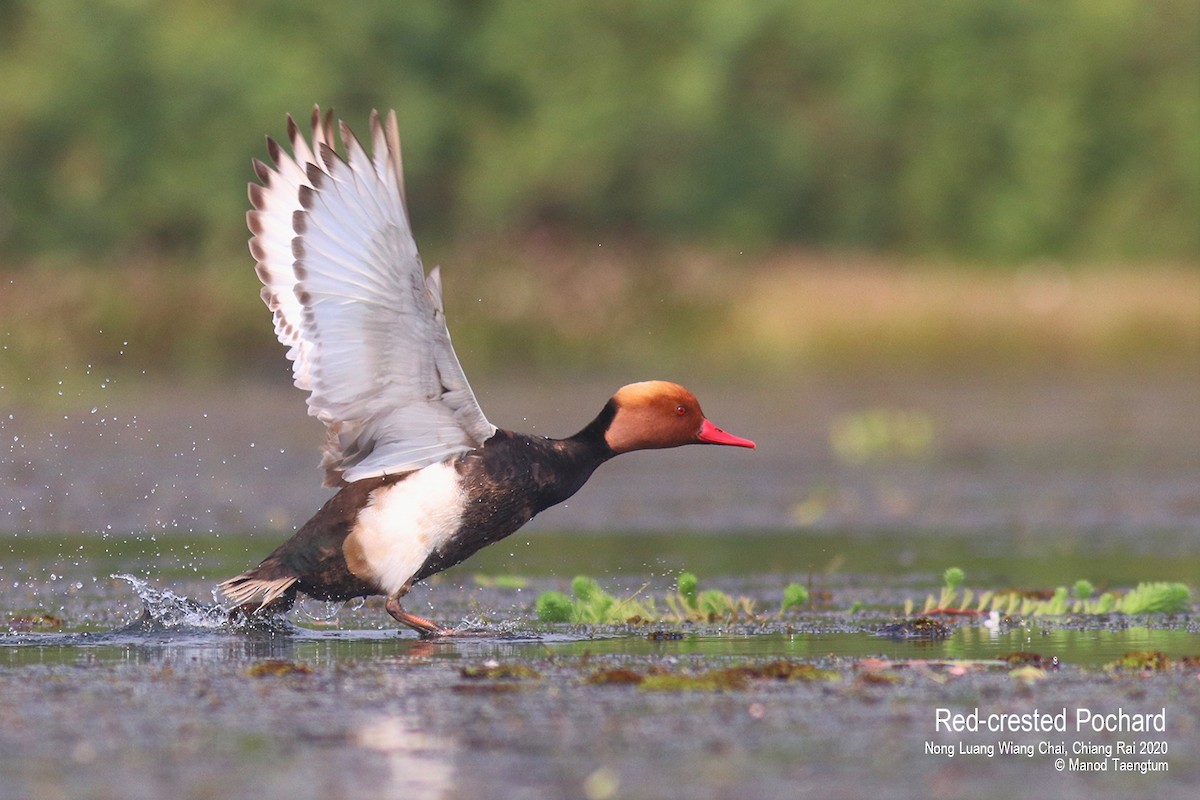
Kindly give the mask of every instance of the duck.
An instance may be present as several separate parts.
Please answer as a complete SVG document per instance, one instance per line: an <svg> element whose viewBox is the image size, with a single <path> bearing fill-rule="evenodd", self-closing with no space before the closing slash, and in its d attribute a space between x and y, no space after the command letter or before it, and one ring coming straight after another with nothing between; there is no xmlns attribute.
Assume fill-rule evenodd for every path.
<svg viewBox="0 0 1200 800"><path fill-rule="evenodd" d="M755 448L754 442L722 430L706 418L695 396L679 384L663 380L640 381L619 387L594 418L574 435L558 439L503 430L487 421L455 353L445 319L439 268L425 272L409 221L396 113L370 115L370 153L343 120L338 122L341 153L336 148L332 113L313 107L309 140L289 114L286 121L290 153L268 136L269 163L252 160L257 182L249 183L249 247L277 338L287 349L294 385L307 393L308 413L324 423L326 438L321 462L325 487L338 489L310 519L256 566L217 585L231 608L250 614L288 611L300 594L328 602L383 595L389 617L424 638L451 636L460 632L404 610L400 602L414 585L465 560L482 548L511 535L539 513L574 496L600 465L624 453L697 444Z"/></svg>

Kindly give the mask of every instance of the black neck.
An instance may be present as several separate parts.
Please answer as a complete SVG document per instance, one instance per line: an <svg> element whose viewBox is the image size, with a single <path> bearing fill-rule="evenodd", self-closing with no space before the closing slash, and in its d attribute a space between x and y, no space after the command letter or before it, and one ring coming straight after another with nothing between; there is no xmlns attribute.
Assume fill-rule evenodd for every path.
<svg viewBox="0 0 1200 800"><path fill-rule="evenodd" d="M572 436L562 439L549 439L541 440L549 447L540 461L551 469L535 477L540 489L537 506L539 511L561 502L574 494L588 479L597 467L617 454L605 440L605 434L616 412L615 402L610 401L595 419L580 431Z"/></svg>
<svg viewBox="0 0 1200 800"><path fill-rule="evenodd" d="M615 401L610 399L595 419L573 436L558 441L569 444L572 449L579 449L597 458L597 465L617 454L609 445L605 436L616 414L617 407Z"/></svg>

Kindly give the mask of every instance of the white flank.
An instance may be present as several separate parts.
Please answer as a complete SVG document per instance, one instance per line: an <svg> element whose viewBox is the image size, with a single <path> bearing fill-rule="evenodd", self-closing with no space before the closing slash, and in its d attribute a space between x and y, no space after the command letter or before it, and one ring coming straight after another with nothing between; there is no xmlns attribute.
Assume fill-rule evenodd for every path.
<svg viewBox="0 0 1200 800"><path fill-rule="evenodd" d="M352 535L360 546L367 564L386 594L396 593L412 578L431 553L445 545L459 527L466 500L466 495L457 472L449 463L439 463L425 468L390 486L377 490L359 516Z"/></svg>

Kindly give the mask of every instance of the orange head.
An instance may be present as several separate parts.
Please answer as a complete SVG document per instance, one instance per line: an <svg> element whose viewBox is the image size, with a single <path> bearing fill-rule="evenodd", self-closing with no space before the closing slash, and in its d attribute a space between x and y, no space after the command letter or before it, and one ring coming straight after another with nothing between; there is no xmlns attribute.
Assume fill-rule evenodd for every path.
<svg viewBox="0 0 1200 800"><path fill-rule="evenodd" d="M616 454L641 449L669 448L689 444L715 444L755 448L754 442L725 432L705 418L694 395L682 386L664 381L648 381L626 385L618 390L612 399L616 411L603 437Z"/></svg>

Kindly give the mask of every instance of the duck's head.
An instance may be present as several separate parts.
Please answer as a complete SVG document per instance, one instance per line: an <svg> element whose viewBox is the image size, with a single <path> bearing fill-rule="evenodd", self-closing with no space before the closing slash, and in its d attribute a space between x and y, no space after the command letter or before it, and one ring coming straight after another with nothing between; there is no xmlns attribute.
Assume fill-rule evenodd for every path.
<svg viewBox="0 0 1200 800"><path fill-rule="evenodd" d="M706 419L695 396L681 385L657 380L630 384L619 389L610 401L615 410L604 434L605 441L614 452L621 453L643 449L667 448L690 444L713 444L755 448L755 442L725 432Z"/></svg>

